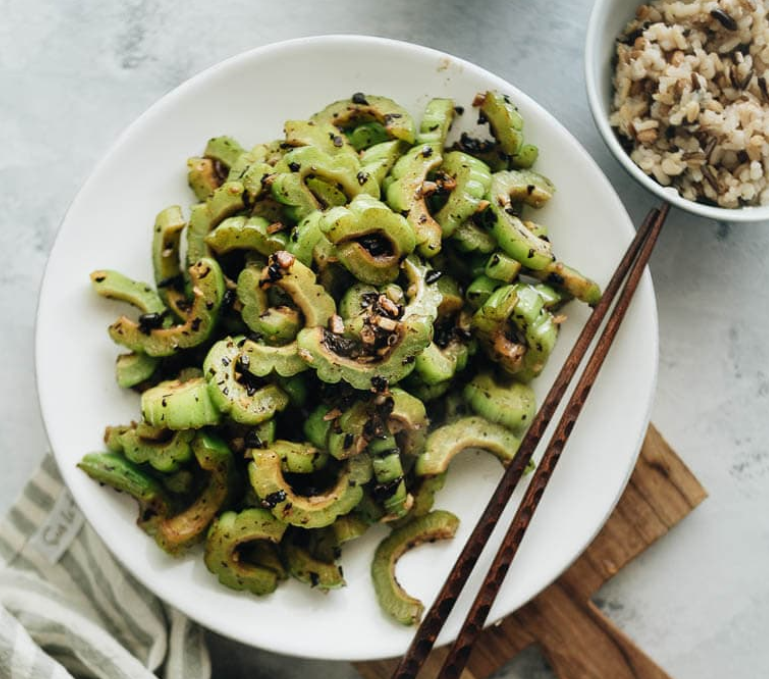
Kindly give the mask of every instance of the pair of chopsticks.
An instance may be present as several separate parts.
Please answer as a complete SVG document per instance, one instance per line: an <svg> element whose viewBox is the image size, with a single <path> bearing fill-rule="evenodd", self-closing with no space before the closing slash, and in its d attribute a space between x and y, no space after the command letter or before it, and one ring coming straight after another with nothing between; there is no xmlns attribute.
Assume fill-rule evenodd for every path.
<svg viewBox="0 0 769 679"><path fill-rule="evenodd" d="M516 456L505 472L434 603L425 616L407 652L392 675L392 679L415 679L434 645L440 630L451 612L465 584L565 393L624 282L624 287L615 306L575 388L548 446L526 491L460 631L445 660L437 679L458 679L464 670L474 643L481 632L496 597L579 415L625 315L669 211L669 205L665 203L649 212L614 273L601 298L590 316L523 440Z"/></svg>

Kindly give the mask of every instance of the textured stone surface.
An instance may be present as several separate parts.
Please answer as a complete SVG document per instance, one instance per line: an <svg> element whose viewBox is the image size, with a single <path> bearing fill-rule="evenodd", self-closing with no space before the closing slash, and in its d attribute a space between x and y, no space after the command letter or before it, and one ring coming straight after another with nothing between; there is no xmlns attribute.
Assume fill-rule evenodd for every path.
<svg viewBox="0 0 769 679"><path fill-rule="evenodd" d="M119 132L158 97L203 68L243 50L277 40L320 33L368 33L422 43L474 61L513 82L554 113L591 152L612 181L637 224L654 199L634 184L605 149L592 123L585 98L582 57L590 0L555 0L466 2L423 0L309 2L232 0L223 5L195 0L100 2L0 0L0 244L4 264L0 268L0 355L3 361L2 419L0 423L0 509L7 508L47 446L36 400L33 361L34 320L37 294L45 262L61 217L83 180ZM673 212L652 264L659 305L661 342L660 376L653 420L712 494L710 498L667 537L601 591L601 605L677 679L723 676L751 679L765 675L769 662L766 632L769 627L769 498L769 342L769 268L769 224L741 225L714 223ZM289 679L312 676L345 679L356 676L346 664L315 663L284 658L211 637L217 677ZM528 652L498 675L507 678L551 676L536 652Z"/></svg>

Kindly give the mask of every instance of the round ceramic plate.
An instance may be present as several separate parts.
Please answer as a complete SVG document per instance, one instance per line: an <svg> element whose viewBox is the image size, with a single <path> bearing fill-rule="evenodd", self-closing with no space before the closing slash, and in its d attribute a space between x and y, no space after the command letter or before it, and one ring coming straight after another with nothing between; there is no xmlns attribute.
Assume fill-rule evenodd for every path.
<svg viewBox="0 0 769 679"><path fill-rule="evenodd" d="M430 97L451 97L466 109L456 128L473 130L477 118L470 105L476 92L494 88L509 94L526 119L526 139L541 148L537 169L550 177L558 188L555 198L536 217L548 226L557 256L605 284L634 232L618 196L587 153L553 117L508 82L468 62L415 45L365 37L335 36L303 39L269 46L234 57L200 74L160 100L125 131L75 199L63 223L47 267L39 305L36 354L40 399L49 438L64 478L89 522L127 569L156 594L207 627L245 643L287 654L330 659L367 659L398 655L405 650L414 631L391 621L379 610L369 576L371 556L388 529L379 525L346 548L342 561L348 587L325 595L293 580L283 584L273 595L262 598L227 590L206 570L199 550L177 560L164 555L136 525L136 503L89 480L75 465L84 453L101 449L104 425L129 422L140 414L137 394L119 389L113 377L116 348L105 330L120 311L119 305L99 298L90 288L88 273L97 268L112 268L141 280L153 280L149 255L154 214L169 204L190 205L194 199L186 184L186 157L200 153L209 137L228 133L247 145L280 137L285 120L306 118L329 103L360 91L394 98L418 117ZM512 612L556 578L588 544L609 515L633 467L647 423L657 368L657 317L651 281L646 275L513 567L491 613L492 621ZM459 515L462 526L453 541L424 546L403 557L397 576L408 591L429 603L436 594L502 472L497 460L471 451L456 459L436 505ZM535 386L540 401L543 397L589 312L582 304L569 304L557 351ZM438 643L452 640L472 598L469 593L460 600ZM468 588L474 590L493 553L489 548Z"/></svg>

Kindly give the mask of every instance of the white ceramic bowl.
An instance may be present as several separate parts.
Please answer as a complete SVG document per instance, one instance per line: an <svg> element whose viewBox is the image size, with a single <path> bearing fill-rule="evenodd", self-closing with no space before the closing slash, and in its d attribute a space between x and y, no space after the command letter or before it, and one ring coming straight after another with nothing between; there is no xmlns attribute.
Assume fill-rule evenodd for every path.
<svg viewBox="0 0 769 679"><path fill-rule="evenodd" d="M423 47L376 38L335 36L296 40L260 48L215 65L161 99L125 131L82 188L66 216L52 252L41 291L36 338L37 374L41 405L50 441L62 474L87 519L120 561L144 584L175 607L214 630L245 643L288 654L331 659L367 659L402 654L414 632L388 620L377 606L368 571L376 544L388 530L380 526L346 547L343 562L348 587L325 595L291 580L269 597L259 598L223 588L206 569L199 550L180 560L166 556L135 526L136 503L93 482L74 466L85 452L101 449L103 426L135 420L140 410L136 394L118 389L112 374L117 351L105 329L119 312L117 304L98 298L90 289L88 273L96 268L114 268L140 280L152 280L150 253L152 222L157 210L174 203L189 205L193 200L186 183L186 157L199 152L211 135L230 133L247 145L280 137L284 120L307 117L330 102L360 91L391 96L418 116L430 97L449 96L468 108L458 127L474 127L476 118L469 106L476 92L495 87L510 94L525 117L527 139L541 146L538 168L553 179L559 192L537 218L549 225L557 255L605 284L634 232L624 208L599 168L562 125L514 86L470 63ZM525 541L489 618L493 621L521 606L559 575L588 544L609 515L631 472L646 428L657 370L657 315L650 278L646 275ZM429 603L436 594L501 474L499 463L488 455L467 453L456 460L436 506L456 512L463 522L454 541L423 546L403 558L397 575L406 588ZM544 375L536 383L537 398L542 399L589 312L584 305L572 304L556 351ZM439 642L453 639L471 600L469 593L459 603ZM483 556L468 590L476 587L493 554Z"/></svg>
<svg viewBox="0 0 769 679"><path fill-rule="evenodd" d="M684 210L707 218L732 222L751 222L769 220L769 206L746 207L734 209L721 208L699 203L683 198L675 188L662 186L638 167L623 148L609 122L609 115L613 95L612 78L616 39L634 15L637 7L642 4L641 0L595 0L588 26L585 53L585 70L588 100L592 115L601 135L610 150L630 175L651 192Z"/></svg>

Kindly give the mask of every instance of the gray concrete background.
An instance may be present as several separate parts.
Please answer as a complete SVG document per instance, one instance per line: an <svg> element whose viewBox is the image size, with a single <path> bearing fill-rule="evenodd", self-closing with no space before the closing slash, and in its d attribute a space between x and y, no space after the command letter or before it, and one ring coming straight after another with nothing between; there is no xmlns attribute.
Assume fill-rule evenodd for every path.
<svg viewBox="0 0 769 679"><path fill-rule="evenodd" d="M107 2L64 0L0 0L0 287L0 346L4 387L0 394L0 511L9 505L47 448L36 398L33 369L33 340L36 300L46 257L67 204L118 133L157 98L203 68L243 50L282 39L325 33L366 33L421 43L469 59L511 81L555 114L590 151L612 181L637 224L654 200L626 176L601 143L586 106L582 61L590 0L499 1L410 0L321 2L233 0L220 4L191 0ZM749 679L767 676L769 665L769 452L766 445L769 428L769 268L769 224L737 225L704 221L673 211L651 264L660 310L661 365L653 420L710 492L710 498L679 527L611 581L600 593L599 604L676 679L725 676ZM288 679L303 677L349 679L357 675L345 664L300 661L246 648L211 636L216 677ZM499 677L539 679L553 676L535 649L504 668Z"/></svg>

